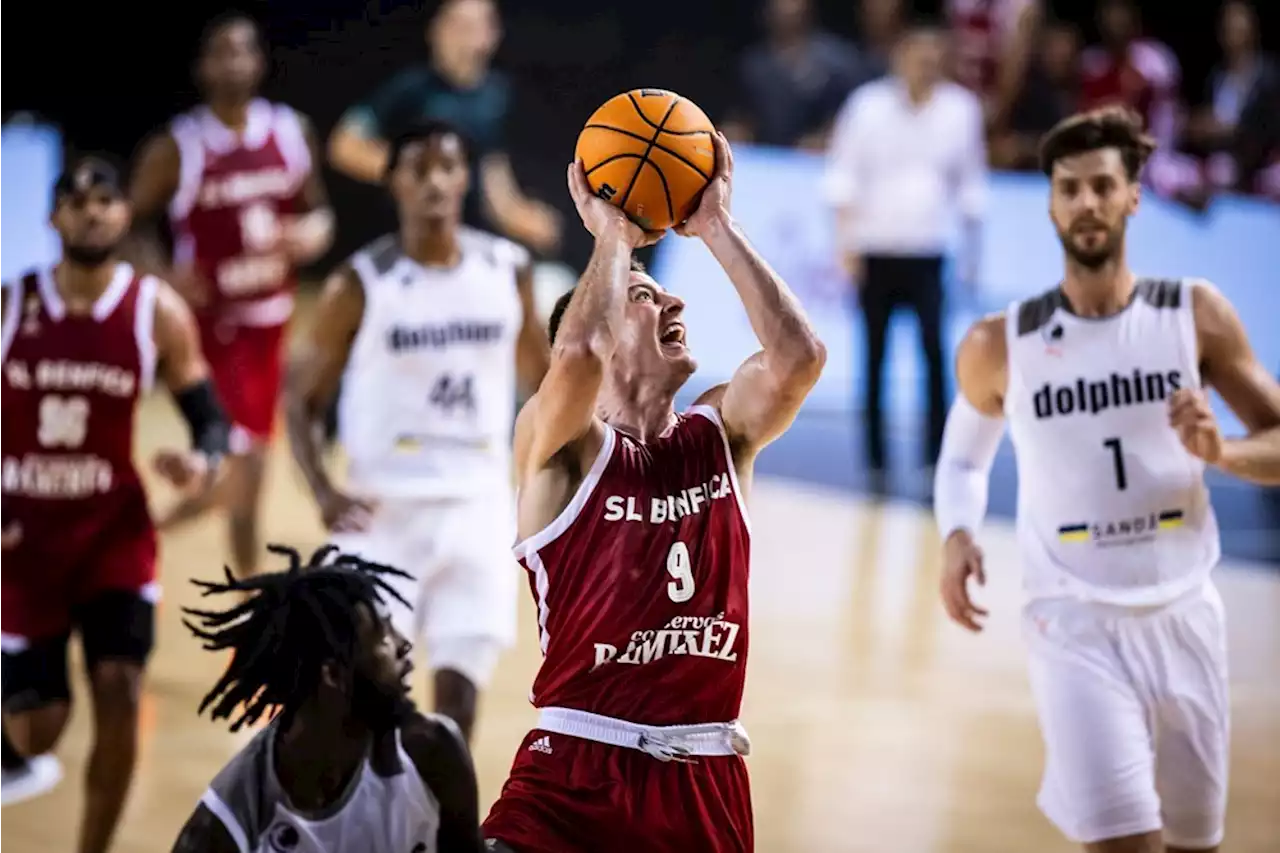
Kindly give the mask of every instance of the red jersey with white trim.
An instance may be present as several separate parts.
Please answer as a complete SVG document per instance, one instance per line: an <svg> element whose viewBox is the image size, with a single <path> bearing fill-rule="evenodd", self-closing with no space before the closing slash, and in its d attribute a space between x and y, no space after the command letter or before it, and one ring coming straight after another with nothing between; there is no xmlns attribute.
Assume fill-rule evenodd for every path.
<svg viewBox="0 0 1280 853"><path fill-rule="evenodd" d="M978 94L984 96L992 93L997 85L1005 48L1016 29L1019 17L1035 0L947 0L946 13L955 45L956 81Z"/></svg>
<svg viewBox="0 0 1280 853"><path fill-rule="evenodd" d="M515 554L527 571L537 607L542 661L530 698L535 706L572 708L647 725L674 725L732 721L738 717L744 688L748 645L749 524L727 441L717 409L697 405L681 415L667 435L643 444L606 426L603 448L569 505L550 526L516 546Z"/></svg>
<svg viewBox="0 0 1280 853"><path fill-rule="evenodd" d="M1161 42L1148 39L1134 39L1120 55L1099 47L1090 47L1081 54L1080 95L1079 110L1089 110L1112 104L1123 104L1141 113L1148 130L1162 147L1171 147L1176 138L1179 119L1180 66L1172 51Z"/></svg>
<svg viewBox="0 0 1280 853"><path fill-rule="evenodd" d="M66 551L80 540L122 531L106 530L122 518L147 518L144 526L150 530L144 490L133 461L136 404L153 379L156 357L153 328L158 280L137 275L129 264L119 264L111 283L88 314L69 314L48 269L30 274L9 287L3 329L2 433L4 515L22 526L24 545L37 542Z"/></svg>
<svg viewBox="0 0 1280 853"><path fill-rule="evenodd" d="M227 127L205 106L174 118L170 131L181 155L180 183L168 210L175 235L175 262L194 265L214 289L208 312L229 315L246 325L267 326L283 324L290 317L295 279L291 262L280 245L283 221L302 212L301 192L313 165L299 115L290 108L258 99L249 106L245 130L238 134Z"/></svg>

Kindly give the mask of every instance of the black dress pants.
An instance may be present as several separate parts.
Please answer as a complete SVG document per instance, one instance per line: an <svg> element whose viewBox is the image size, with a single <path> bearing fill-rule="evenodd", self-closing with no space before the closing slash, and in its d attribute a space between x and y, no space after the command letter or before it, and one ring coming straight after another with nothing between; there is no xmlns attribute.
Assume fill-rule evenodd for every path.
<svg viewBox="0 0 1280 853"><path fill-rule="evenodd" d="M873 470L882 471L886 466L883 406L884 360L889 322L895 309L900 306L910 307L918 318L928 377L927 412L927 432L924 443L927 458L923 464L933 465L939 455L946 416L945 374L941 338L943 293L941 256L898 256L867 254L859 295L866 326L866 374L864 420L867 465Z"/></svg>

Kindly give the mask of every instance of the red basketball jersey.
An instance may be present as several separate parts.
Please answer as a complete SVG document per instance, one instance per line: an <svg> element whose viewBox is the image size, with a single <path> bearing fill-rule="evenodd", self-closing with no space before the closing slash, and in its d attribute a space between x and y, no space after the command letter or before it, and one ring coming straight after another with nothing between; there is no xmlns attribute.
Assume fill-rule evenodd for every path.
<svg viewBox="0 0 1280 853"><path fill-rule="evenodd" d="M674 725L732 721L739 715L745 679L748 644L749 527L744 503L717 410L698 405L680 416L670 433L644 444L607 427L601 452L568 506L549 527L519 544L514 552L526 570L537 606L540 643L544 658L530 695L534 706L573 708L646 725Z"/></svg>
<svg viewBox="0 0 1280 853"><path fill-rule="evenodd" d="M1088 110L1111 104L1123 104L1141 113L1148 130L1162 146L1172 145L1175 140L1178 121L1178 90L1180 83L1180 68L1172 52L1159 41L1138 39L1130 43L1122 55L1117 55L1101 47L1090 47L1082 53L1080 67L1080 110Z"/></svg>
<svg viewBox="0 0 1280 853"><path fill-rule="evenodd" d="M256 100L249 107L246 129L238 134L227 127L205 106L175 118L170 131L181 155L180 184L168 211L174 232L176 262L193 264L214 287L209 312L230 317L245 325L266 326L284 324L291 314L295 281L292 266L279 245L283 219L300 213L300 194L313 165L299 116L287 106Z"/></svg>
<svg viewBox="0 0 1280 853"><path fill-rule="evenodd" d="M5 516L22 524L24 542L43 539L65 551L81 539L102 535L108 519L137 516L128 505L140 506L145 517L145 495L133 461L135 412L138 400L152 382L157 358L153 330L158 280L136 275L131 265L118 264L113 280L88 314L69 314L49 270L31 274L9 287L3 327L3 386L2 390L3 488Z"/></svg>
<svg viewBox="0 0 1280 853"><path fill-rule="evenodd" d="M980 95L992 94L996 86L1005 47L1017 27L1018 18L1033 0L947 0L946 11L955 45L955 75L958 82Z"/></svg>

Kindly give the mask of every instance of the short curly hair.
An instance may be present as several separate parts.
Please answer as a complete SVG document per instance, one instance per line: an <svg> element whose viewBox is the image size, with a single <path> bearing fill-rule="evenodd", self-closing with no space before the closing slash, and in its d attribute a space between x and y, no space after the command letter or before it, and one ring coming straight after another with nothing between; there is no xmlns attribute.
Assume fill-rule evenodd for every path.
<svg viewBox="0 0 1280 853"><path fill-rule="evenodd" d="M1129 181L1136 180L1156 147L1154 139L1144 131L1142 119L1136 112L1126 107L1116 105L1104 107L1074 115L1058 123L1042 137L1039 150L1040 168L1046 176L1051 176L1055 164L1061 159L1096 150L1114 148L1119 149Z"/></svg>

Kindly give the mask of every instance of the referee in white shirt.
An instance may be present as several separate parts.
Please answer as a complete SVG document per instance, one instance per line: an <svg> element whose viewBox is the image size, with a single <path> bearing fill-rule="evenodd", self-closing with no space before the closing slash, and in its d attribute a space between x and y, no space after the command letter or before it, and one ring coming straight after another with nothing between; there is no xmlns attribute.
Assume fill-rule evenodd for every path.
<svg viewBox="0 0 1280 853"><path fill-rule="evenodd" d="M883 489L886 467L882 405L883 365L889 319L897 306L909 306L918 317L928 372L927 466L932 466L940 449L947 408L942 339L942 266L958 221L962 222L959 275L970 286L976 273L979 219L986 196L986 162L982 106L975 94L943 78L946 46L944 31L930 24L917 24L907 30L894 50L892 74L856 89L842 108L833 132L824 182L824 194L837 211L840 251L858 292L866 327L866 377L864 411L867 461L874 485Z"/></svg>

